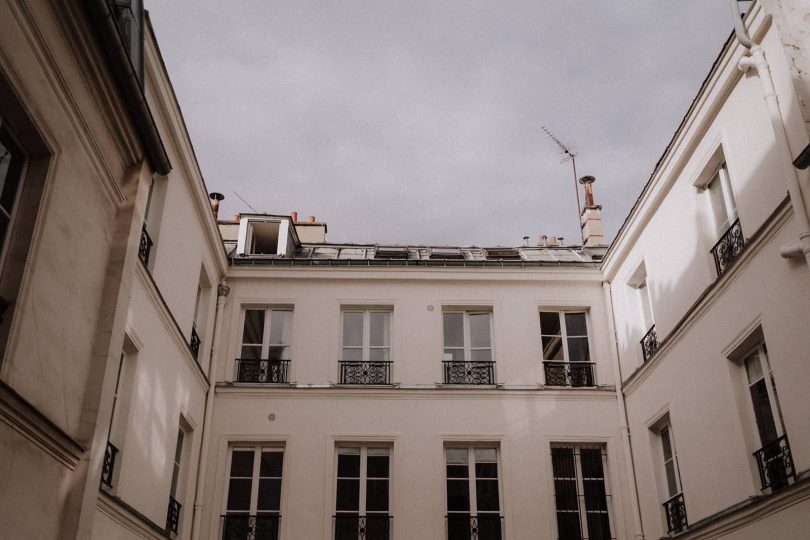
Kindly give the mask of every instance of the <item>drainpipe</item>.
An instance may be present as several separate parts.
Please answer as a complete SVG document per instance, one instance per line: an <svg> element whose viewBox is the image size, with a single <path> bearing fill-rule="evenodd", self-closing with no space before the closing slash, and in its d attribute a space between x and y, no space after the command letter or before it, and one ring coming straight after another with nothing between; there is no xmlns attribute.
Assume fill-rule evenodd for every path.
<svg viewBox="0 0 810 540"><path fill-rule="evenodd" d="M630 492L633 522L633 537L637 540L643 540L644 536L640 513L640 508L633 456L632 452L626 406L622 387L623 379L619 361L618 342L616 334L611 286L608 282L603 282L604 299L607 313L608 330L611 341L610 352L614 373L617 378L616 383L616 392L623 451L627 475L626 482L631 487Z"/></svg>
<svg viewBox="0 0 810 540"><path fill-rule="evenodd" d="M768 64L761 46L752 41L743 24L736 0L728 0L732 15L736 38L741 45L750 51L750 56L744 56L739 60L738 69L745 72L753 68L757 73L761 81L778 152L781 154L784 171L788 184L788 190L799 232L799 242L780 246L780 255L785 258L804 257L806 263L810 269L810 221L796 170L792 167L793 155L790 149L785 127L784 117L780 109Z"/></svg>
<svg viewBox="0 0 810 540"><path fill-rule="evenodd" d="M217 299L212 344L208 366L208 375L211 382L206 395L206 402L201 439L195 491L195 497L193 509L191 539L195 540L199 539L200 535L204 487L208 457L209 435L215 389L214 381L215 377L213 369L215 359L219 357L220 339L224 307L230 289L226 284L224 278L217 287Z"/></svg>

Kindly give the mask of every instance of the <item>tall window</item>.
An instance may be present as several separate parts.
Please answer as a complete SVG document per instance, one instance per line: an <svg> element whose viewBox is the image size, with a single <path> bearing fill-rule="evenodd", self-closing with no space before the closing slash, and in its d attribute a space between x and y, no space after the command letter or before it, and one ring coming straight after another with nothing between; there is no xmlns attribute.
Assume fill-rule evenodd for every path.
<svg viewBox="0 0 810 540"><path fill-rule="evenodd" d="M390 474L390 452L388 447L369 445L358 446L346 445L337 447L337 471L335 517L335 540L388 540L390 536L389 482Z"/></svg>
<svg viewBox="0 0 810 540"><path fill-rule="evenodd" d="M708 191L717 232L721 235L726 232L738 217L736 205L726 164L724 162L719 168L715 175L706 187Z"/></svg>
<svg viewBox="0 0 810 540"><path fill-rule="evenodd" d="M443 358L444 370L444 382L448 384L494 384L494 374L492 348L492 313L485 311L445 311L443 317L444 352Z"/></svg>
<svg viewBox="0 0 810 540"><path fill-rule="evenodd" d="M123 447L126 434L134 375L135 353L122 352L120 355L111 411L108 437L102 469L101 483L108 488L113 488L119 474L121 458L120 451Z"/></svg>
<svg viewBox="0 0 810 540"><path fill-rule="evenodd" d="M685 529L688 524L680 477L678 460L671 425L667 422L660 428L659 433L663 455L663 460L666 483L666 499L663 505L667 524L668 532L679 532Z"/></svg>
<svg viewBox="0 0 810 540"><path fill-rule="evenodd" d="M606 457L602 447L581 445L556 445L551 448L558 533L558 540L608 540L612 538L611 534L608 501L610 497L605 477Z"/></svg>
<svg viewBox="0 0 810 540"><path fill-rule="evenodd" d="M546 384L552 386L590 386L594 385L593 365L590 361L590 355L586 313L582 311L540 311L540 322L542 349Z"/></svg>
<svg viewBox="0 0 810 540"><path fill-rule="evenodd" d="M288 382L288 369L289 365L292 323L292 310L283 308L249 308L244 310L244 319L240 357L237 361L237 381L242 382L280 383Z"/></svg>
<svg viewBox="0 0 810 540"><path fill-rule="evenodd" d="M223 521L223 540L244 540L248 538L256 540L275 540L279 539L280 505L284 449L280 447L256 446L235 446L231 451L226 511Z"/></svg>
<svg viewBox="0 0 810 540"><path fill-rule="evenodd" d="M390 326L391 312L384 310L343 310L342 315L342 334L340 372L340 384L390 384Z"/></svg>
<svg viewBox="0 0 810 540"><path fill-rule="evenodd" d="M447 528L448 540L469 540L473 538L480 540L500 540L502 535L500 504L498 449L494 447L449 447L445 449L446 463L447 503Z"/></svg>
<svg viewBox="0 0 810 540"><path fill-rule="evenodd" d="M182 499L182 487L181 475L184 471L183 467L184 463L184 444L187 436L182 424L178 430L172 472L172 476L169 501L167 513L167 519L166 530L176 534L179 532L181 504L179 501Z"/></svg>
<svg viewBox="0 0 810 540"><path fill-rule="evenodd" d="M25 155L15 141L11 133L0 116L0 269L6 257L8 240L12 229L21 190L23 168L26 160Z"/></svg>

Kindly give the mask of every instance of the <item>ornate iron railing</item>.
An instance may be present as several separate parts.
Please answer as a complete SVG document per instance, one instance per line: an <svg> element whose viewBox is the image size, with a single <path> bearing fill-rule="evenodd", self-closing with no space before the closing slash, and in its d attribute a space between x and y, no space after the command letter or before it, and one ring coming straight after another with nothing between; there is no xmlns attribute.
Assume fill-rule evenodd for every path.
<svg viewBox="0 0 810 540"><path fill-rule="evenodd" d="M389 540L391 535L390 533L392 516L385 514L372 514L364 516L347 514L342 514L333 516L334 522L334 540Z"/></svg>
<svg viewBox="0 0 810 540"><path fill-rule="evenodd" d="M668 530L669 533L678 533L684 530L688 527L687 517L683 493L679 493L668 500L663 504L665 511Z"/></svg>
<svg viewBox="0 0 810 540"><path fill-rule="evenodd" d="M791 478L796 479L796 472L788 440L787 435L784 435L753 453L757 463L763 490L770 488L774 491L787 486Z"/></svg>
<svg viewBox="0 0 810 540"><path fill-rule="evenodd" d="M113 479L116 457L119 451L117 447L108 441L106 447L102 466L101 483L111 488L113 487Z"/></svg>
<svg viewBox="0 0 810 540"><path fill-rule="evenodd" d="M265 360L243 359L236 359L236 382L261 383L289 383L289 368L290 360Z"/></svg>
<svg viewBox="0 0 810 540"><path fill-rule="evenodd" d="M222 516L222 540L278 540L279 536L279 529L281 516L277 514L260 514L256 515L240 514L232 514Z"/></svg>
<svg viewBox="0 0 810 540"><path fill-rule="evenodd" d="M653 325L640 341L643 355L643 361L646 362L652 357L657 350L659 346L655 325Z"/></svg>
<svg viewBox="0 0 810 540"><path fill-rule="evenodd" d="M340 373L340 384L375 385L386 385L390 384L390 374L392 361L339 361Z"/></svg>
<svg viewBox="0 0 810 540"><path fill-rule="evenodd" d="M199 351L201 340L196 330L196 326L194 324L192 327L190 339L189 344L189 348L195 360L198 360Z"/></svg>
<svg viewBox="0 0 810 540"><path fill-rule="evenodd" d="M177 534L179 525L180 513L182 506L179 502L175 500L173 496L170 496L167 511L166 532Z"/></svg>
<svg viewBox="0 0 810 540"><path fill-rule="evenodd" d="M745 239L738 218L721 237L711 250L716 266L717 276L720 277L740 254L745 246Z"/></svg>
<svg viewBox="0 0 810 540"><path fill-rule="evenodd" d="M464 514L455 515L451 514L446 516L447 524L447 540L500 540L503 538L502 524L503 517L497 514L480 514L476 516L471 516Z"/></svg>
<svg viewBox="0 0 810 540"><path fill-rule="evenodd" d="M146 266L148 265L150 254L151 248L153 245L153 241L148 233L145 224L142 227L142 231L140 239L138 255L143 264Z"/></svg>
<svg viewBox="0 0 810 540"><path fill-rule="evenodd" d="M594 362L572 362L550 361L544 361L545 385L549 386L584 387L595 386L594 373Z"/></svg>
<svg viewBox="0 0 810 540"><path fill-rule="evenodd" d="M494 385L494 361L443 361L444 380L443 383L447 384Z"/></svg>

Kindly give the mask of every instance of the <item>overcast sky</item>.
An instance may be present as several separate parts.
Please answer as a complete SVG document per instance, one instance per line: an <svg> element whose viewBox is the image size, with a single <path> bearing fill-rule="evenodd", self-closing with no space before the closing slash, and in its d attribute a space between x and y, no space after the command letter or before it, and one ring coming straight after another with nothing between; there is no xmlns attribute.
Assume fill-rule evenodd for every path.
<svg viewBox="0 0 810 540"><path fill-rule="evenodd" d="M615 235L733 27L725 0L429 0L297 0L283 1L145 0L209 190L225 194L221 215L251 211L232 192L240 193L257 211L284 214L294 211L329 222L329 241L423 244L520 245L524 235L557 234L576 244L578 232L572 169L540 129L546 124L564 141L577 144L577 173L596 176L595 197L602 205L608 239Z"/></svg>

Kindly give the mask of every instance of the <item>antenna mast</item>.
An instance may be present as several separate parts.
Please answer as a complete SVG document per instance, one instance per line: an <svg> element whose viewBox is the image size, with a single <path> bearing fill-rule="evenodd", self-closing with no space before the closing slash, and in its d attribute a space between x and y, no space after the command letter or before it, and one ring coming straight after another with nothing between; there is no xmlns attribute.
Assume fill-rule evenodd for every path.
<svg viewBox="0 0 810 540"><path fill-rule="evenodd" d="M577 184L576 159L577 151L569 144L565 144L545 126L541 126L542 131L555 143L564 156L564 160L570 159L572 163L574 184L578 211L577 222L580 232L581 241L584 243L584 239L580 222L582 213L579 195L579 189Z"/></svg>

